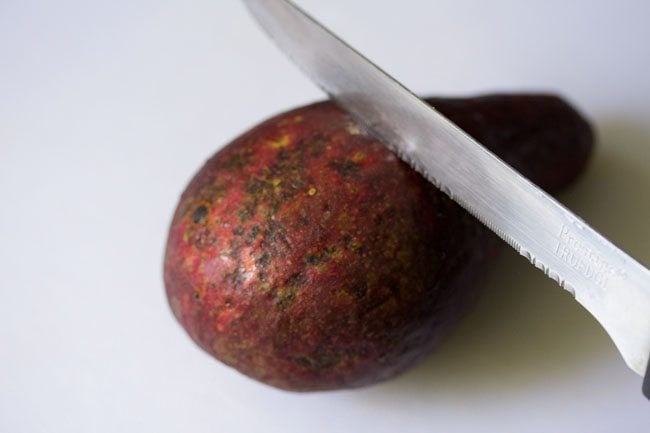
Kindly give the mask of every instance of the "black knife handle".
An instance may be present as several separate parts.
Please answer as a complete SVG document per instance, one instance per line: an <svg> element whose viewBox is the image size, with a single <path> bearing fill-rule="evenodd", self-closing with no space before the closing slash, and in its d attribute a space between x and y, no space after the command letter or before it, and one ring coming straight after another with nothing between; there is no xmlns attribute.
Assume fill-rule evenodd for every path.
<svg viewBox="0 0 650 433"><path fill-rule="evenodd" d="M643 396L644 394L649 401L650 399L650 361L649 359L648 364L648 365L645 370L645 377L643 380Z"/></svg>

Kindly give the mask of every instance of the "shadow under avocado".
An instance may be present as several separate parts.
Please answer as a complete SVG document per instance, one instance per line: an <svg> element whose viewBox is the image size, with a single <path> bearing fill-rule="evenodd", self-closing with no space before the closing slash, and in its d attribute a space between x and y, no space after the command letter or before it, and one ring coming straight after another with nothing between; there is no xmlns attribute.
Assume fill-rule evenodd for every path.
<svg viewBox="0 0 650 433"><path fill-rule="evenodd" d="M448 397L481 394L526 392L550 382L561 381L583 368L616 358L623 362L606 333L592 316L567 293L512 250L505 247L486 279L478 304L440 348L416 367L395 379L368 389L364 397L381 401L387 394L420 399L425 396ZM578 182L558 198L591 225L642 263L650 264L650 235L647 228L650 215L650 128L627 122L605 120L598 123L598 143L588 168Z"/></svg>

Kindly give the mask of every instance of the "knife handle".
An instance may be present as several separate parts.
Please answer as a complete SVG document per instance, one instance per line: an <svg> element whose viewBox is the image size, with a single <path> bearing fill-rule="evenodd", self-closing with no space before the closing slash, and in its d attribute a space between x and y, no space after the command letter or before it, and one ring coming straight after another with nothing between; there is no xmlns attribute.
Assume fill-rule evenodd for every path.
<svg viewBox="0 0 650 433"><path fill-rule="evenodd" d="M648 361L648 365L646 368L645 373L645 377L643 380L643 396L644 394L649 401L650 399L650 361Z"/></svg>

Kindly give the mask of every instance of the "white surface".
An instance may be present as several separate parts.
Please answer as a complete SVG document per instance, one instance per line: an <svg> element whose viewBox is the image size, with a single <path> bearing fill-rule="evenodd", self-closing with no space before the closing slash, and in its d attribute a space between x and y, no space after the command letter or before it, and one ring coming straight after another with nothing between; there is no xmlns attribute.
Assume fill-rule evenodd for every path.
<svg viewBox="0 0 650 433"><path fill-rule="evenodd" d="M408 431L481 432L646 432L650 423L650 406L640 395L640 378L627 369L601 328L569 296L512 252L504 254L489 280L480 306L436 354L397 380L363 390L314 394L291 394L262 386L215 362L196 348L172 318L162 288L161 263L167 227L178 196L191 176L219 146L271 114L322 96L266 39L238 1L71 1L5 0L0 3L0 383L0 432L271 432ZM642 1L387 1L305 0L298 2L418 93L451 95L535 89L561 92L594 120L601 138L589 171L561 200L642 262L650 264L650 193L650 50L649 3Z"/></svg>

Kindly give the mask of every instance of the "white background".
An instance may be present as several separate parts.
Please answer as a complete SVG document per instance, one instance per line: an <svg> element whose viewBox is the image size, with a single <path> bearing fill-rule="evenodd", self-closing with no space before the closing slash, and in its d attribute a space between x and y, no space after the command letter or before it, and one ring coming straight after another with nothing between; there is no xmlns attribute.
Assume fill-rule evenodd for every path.
<svg viewBox="0 0 650 433"><path fill-rule="evenodd" d="M650 427L650 405L640 394L640 378L627 369L602 329L570 296L512 252L505 252L488 280L480 305L438 352L412 371L390 382L362 390L313 394L292 394L262 386L217 363L197 349L172 318L163 292L161 264L167 226L181 190L206 158L231 139L271 114L323 97L262 35L239 1L213 0L154 0L78 1L0 0L0 431L5 432L416 432L647 432ZM650 51L649 2L634 1L302 0L300 4L418 93L429 95L466 95L497 91L538 90L560 92L596 123L600 139L588 172L561 200L642 262L650 264Z"/></svg>

